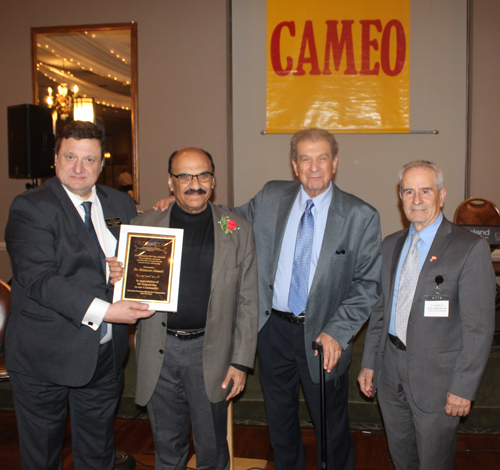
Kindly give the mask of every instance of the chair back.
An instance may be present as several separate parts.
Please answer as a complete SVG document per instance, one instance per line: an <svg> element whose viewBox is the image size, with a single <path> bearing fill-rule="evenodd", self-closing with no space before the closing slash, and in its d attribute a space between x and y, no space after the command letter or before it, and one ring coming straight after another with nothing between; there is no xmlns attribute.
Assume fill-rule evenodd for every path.
<svg viewBox="0 0 500 470"><path fill-rule="evenodd" d="M491 201L485 198L473 197L462 202L457 208L455 212L453 222L459 225L481 225L500 226L500 209ZM499 246L490 245L490 250L493 251Z"/></svg>

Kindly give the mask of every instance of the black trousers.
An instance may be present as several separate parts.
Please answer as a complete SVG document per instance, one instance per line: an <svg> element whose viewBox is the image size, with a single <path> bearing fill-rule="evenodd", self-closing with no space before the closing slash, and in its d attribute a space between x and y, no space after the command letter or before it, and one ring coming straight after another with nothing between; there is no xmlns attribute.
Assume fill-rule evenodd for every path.
<svg viewBox="0 0 500 470"><path fill-rule="evenodd" d="M317 441L318 461L320 457L321 430L320 425L320 386L312 382L305 353L304 334L304 326L293 324L271 313L270 318L259 333L258 344L259 367L265 402L271 443L274 453L275 470L301 470L305 468L304 452L298 415L299 401L299 383L301 383L315 429ZM336 380L331 380L326 383L327 462L327 470L354 470L353 446L350 434L348 412L348 375L347 371Z"/></svg>
<svg viewBox="0 0 500 470"><path fill-rule="evenodd" d="M64 437L68 404L70 412L73 459L76 470L111 470L114 466L114 415L123 383L123 370L117 380L114 370L112 341L100 346L98 362L94 376L87 385L80 387L68 387L46 382L15 372L9 371L14 397L14 403L19 432L22 466L23 470L60 470L62 466L62 446Z"/></svg>

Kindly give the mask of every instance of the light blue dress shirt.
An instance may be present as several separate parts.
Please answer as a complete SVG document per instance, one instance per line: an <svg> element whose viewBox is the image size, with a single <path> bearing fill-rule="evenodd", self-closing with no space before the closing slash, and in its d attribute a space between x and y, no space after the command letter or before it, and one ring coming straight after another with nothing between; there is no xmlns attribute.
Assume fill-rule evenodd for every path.
<svg viewBox="0 0 500 470"><path fill-rule="evenodd" d="M419 273L422 268L424 262L428 255L429 251L439 227L443 219L443 215L441 212L437 219L430 225L419 232L418 232L421 238L417 245L419 256ZM399 287L402 265L410 247L412 236L416 231L412 225L411 225L400 256L395 280L394 293L392 301L391 316L389 328L389 333L395 336L395 322L396 304L398 295Z"/></svg>
<svg viewBox="0 0 500 470"><path fill-rule="evenodd" d="M306 201L311 198L301 186L300 190L293 204L287 223L282 243L281 248L274 285L273 296L273 308L280 311L289 312L288 301L293 265L293 261L298 228L300 220L306 207ZM333 187L331 182L328 189L313 199L314 205L312 209L312 213L314 218L314 233L309 280L308 291L310 290L318 261L325 230L330 205L333 193Z"/></svg>

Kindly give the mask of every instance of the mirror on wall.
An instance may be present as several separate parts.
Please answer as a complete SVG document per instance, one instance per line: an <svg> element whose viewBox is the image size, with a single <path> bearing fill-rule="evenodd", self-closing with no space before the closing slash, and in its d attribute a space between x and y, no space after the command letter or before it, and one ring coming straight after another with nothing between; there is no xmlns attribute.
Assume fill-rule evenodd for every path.
<svg viewBox="0 0 500 470"><path fill-rule="evenodd" d="M33 100L35 104L46 106L52 110L53 121L56 134L73 119L92 120L104 130L106 138L105 165L98 182L127 192L139 203L139 178L137 124L137 23L121 23L115 24L85 25L35 28L31 29Z"/></svg>

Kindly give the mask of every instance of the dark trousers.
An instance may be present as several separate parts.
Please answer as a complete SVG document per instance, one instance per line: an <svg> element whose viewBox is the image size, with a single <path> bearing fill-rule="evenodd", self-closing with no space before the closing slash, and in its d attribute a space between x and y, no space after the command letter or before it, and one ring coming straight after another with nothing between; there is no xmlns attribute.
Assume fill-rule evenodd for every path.
<svg viewBox="0 0 500 470"><path fill-rule="evenodd" d="M11 371L9 373L14 396L14 403L19 432L22 466L23 470L60 470L62 466L62 447L65 430L68 402L70 413L73 458L76 470L111 470L114 465L114 416L123 382L123 370L117 380L114 371L112 341L100 346L98 363L94 376L87 385L80 387L67 387L45 382Z"/></svg>
<svg viewBox="0 0 500 470"><path fill-rule="evenodd" d="M196 456L197 470L229 470L229 454L227 440L227 412L228 402L211 403L207 397L203 374L203 337L190 340L179 339L173 336L167 335L163 364L153 396L147 405L151 423L155 448L155 470L185 470L189 448L189 432L191 425Z"/></svg>
<svg viewBox="0 0 500 470"><path fill-rule="evenodd" d="M320 386L312 382L305 353L304 334L304 326L292 324L276 315L272 314L258 335L258 347L259 367L265 402L270 436L276 470L301 470L305 468L304 452L298 415L299 401L299 383L301 383L316 433L318 453L318 461L320 456L321 431L320 426ZM353 446L350 434L348 414L348 378L347 372L335 380L329 380L326 385L327 463L328 470L354 470L354 459Z"/></svg>
<svg viewBox="0 0 500 470"><path fill-rule="evenodd" d="M459 418L445 415L444 410L433 413L426 413L418 407L413 399L408 380L408 375L406 363L406 351L399 350L388 340L385 348L384 359L378 383L378 399L382 413L391 457L397 470L453 470L454 466L456 450L456 437Z"/></svg>

